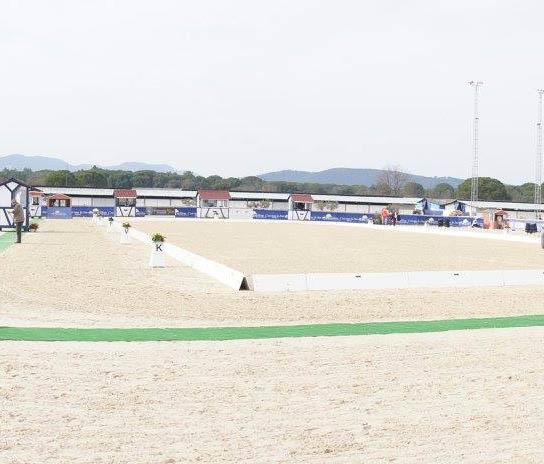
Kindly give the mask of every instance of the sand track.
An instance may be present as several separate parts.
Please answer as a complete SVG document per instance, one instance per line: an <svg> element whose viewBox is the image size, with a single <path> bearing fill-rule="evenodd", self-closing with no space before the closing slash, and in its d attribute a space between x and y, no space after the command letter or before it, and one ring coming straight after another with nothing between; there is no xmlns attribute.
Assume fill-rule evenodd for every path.
<svg viewBox="0 0 544 464"><path fill-rule="evenodd" d="M168 269L154 270L148 268L149 249L138 241L125 248L118 244L119 234L109 235L93 227L85 220L43 221L37 234L25 234L23 245L11 247L0 255L0 324L8 325L61 326L173 326L254 325L302 323L435 319L531 314L542 313L544 290L542 286L456 289L429 289L260 294L252 292L236 292L168 258ZM295 225L293 230L304 230Z"/></svg>
<svg viewBox="0 0 544 464"><path fill-rule="evenodd" d="M526 243L432 234L422 234L407 232L385 230L327 224L246 222L208 221L180 221L151 221L139 220L134 224L138 229L150 233L160 231L168 237L169 242L239 270L247 275L260 274L367 272L494 270L507 269L544 269L544 254L537 243Z"/></svg>
<svg viewBox="0 0 544 464"><path fill-rule="evenodd" d="M529 328L429 334L223 342L133 343L49 343L3 342L0 354L0 462L104 463L259 462L309 463L340 462L540 463L544 454L539 438L543 433L544 413L540 406L544 389L544 372L541 360L544 355L544 328Z"/></svg>

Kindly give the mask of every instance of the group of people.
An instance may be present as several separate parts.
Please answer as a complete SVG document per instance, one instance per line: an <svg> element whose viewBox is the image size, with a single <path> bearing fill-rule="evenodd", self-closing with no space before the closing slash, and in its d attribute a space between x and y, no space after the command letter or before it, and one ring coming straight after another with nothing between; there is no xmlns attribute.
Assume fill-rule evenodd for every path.
<svg viewBox="0 0 544 464"><path fill-rule="evenodd" d="M386 208L385 208L381 211L380 215L382 220L382 224L385 225L391 224L390 225L396 226L397 223L399 219L399 215L397 210L390 211Z"/></svg>

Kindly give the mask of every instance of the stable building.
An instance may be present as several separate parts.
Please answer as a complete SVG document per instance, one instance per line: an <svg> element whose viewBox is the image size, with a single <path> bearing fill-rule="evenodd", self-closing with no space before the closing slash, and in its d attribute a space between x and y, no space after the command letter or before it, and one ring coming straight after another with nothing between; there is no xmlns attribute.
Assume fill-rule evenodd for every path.
<svg viewBox="0 0 544 464"><path fill-rule="evenodd" d="M231 197L229 191L209 190L199 190L196 197L197 205L197 217L204 218L229 219L229 204Z"/></svg>
<svg viewBox="0 0 544 464"><path fill-rule="evenodd" d="M312 206L314 202L312 195L306 194L294 193L289 196L289 208L288 219L295 220L311 220L311 216Z"/></svg>
<svg viewBox="0 0 544 464"><path fill-rule="evenodd" d="M41 190L36 189L29 192L30 199L30 203L29 208L31 218L42 218L42 204L44 204L43 200L44 194Z"/></svg>
<svg viewBox="0 0 544 464"><path fill-rule="evenodd" d="M115 189L113 193L115 201L115 216L122 217L136 217L136 210L137 192L132 189Z"/></svg>

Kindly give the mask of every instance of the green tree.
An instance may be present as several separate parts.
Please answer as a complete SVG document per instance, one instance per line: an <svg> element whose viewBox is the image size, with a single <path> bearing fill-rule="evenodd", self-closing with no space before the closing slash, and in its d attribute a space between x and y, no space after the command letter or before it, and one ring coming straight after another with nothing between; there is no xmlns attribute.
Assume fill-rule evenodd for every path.
<svg viewBox="0 0 544 464"><path fill-rule="evenodd" d="M409 181L411 182L406 182L402 188L402 195L405 197L410 197L423 198L425 195L425 189L420 183Z"/></svg>
<svg viewBox="0 0 544 464"><path fill-rule="evenodd" d="M478 196L480 200L489 201L510 201L511 199L504 184L496 179L488 177L479 177L479 187L478 185L479 194ZM470 200L471 196L471 179L469 178L464 181L458 188L458 195L460 199L466 200Z"/></svg>
<svg viewBox="0 0 544 464"><path fill-rule="evenodd" d="M150 170L144 170L140 171L136 171L133 175L133 187L149 188L153 187L153 180L156 173Z"/></svg>
<svg viewBox="0 0 544 464"><path fill-rule="evenodd" d="M108 180L107 171L100 169L93 165L93 168L89 170L83 170L75 172L75 181L77 185L83 187L102 188L106 188L108 185Z"/></svg>
<svg viewBox="0 0 544 464"><path fill-rule="evenodd" d="M455 195L455 188L451 185L447 183L439 183L432 189L431 194L434 198L441 199L454 199Z"/></svg>
<svg viewBox="0 0 544 464"><path fill-rule="evenodd" d="M112 171L108 176L108 187L113 188L131 188L133 185L132 173L127 171Z"/></svg>
<svg viewBox="0 0 544 464"><path fill-rule="evenodd" d="M73 186L75 183L75 176L72 172L65 170L59 171L52 171L47 174L45 178L45 183L47 186L58 187Z"/></svg>
<svg viewBox="0 0 544 464"><path fill-rule="evenodd" d="M515 194L512 194L511 197L513 201L526 202L534 202L535 184L533 183L525 183L519 186L515 187Z"/></svg>

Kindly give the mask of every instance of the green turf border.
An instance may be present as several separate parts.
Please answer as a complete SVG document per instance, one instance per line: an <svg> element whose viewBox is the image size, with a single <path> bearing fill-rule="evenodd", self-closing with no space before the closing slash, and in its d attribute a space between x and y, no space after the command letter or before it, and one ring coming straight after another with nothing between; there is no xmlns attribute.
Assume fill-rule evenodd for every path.
<svg viewBox="0 0 544 464"><path fill-rule="evenodd" d="M0 235L0 253L4 251L15 242L15 232L11 231L1 231L5 233Z"/></svg>
<svg viewBox="0 0 544 464"><path fill-rule="evenodd" d="M424 321L388 322L344 324L326 324L282 326L181 328L57 328L21 327L0 327L0 340L25 341L131 342L164 341L214 341L260 339L332 336L348 336L363 335L442 332L446 331L544 326L544 315L529 315L527 316Z"/></svg>

